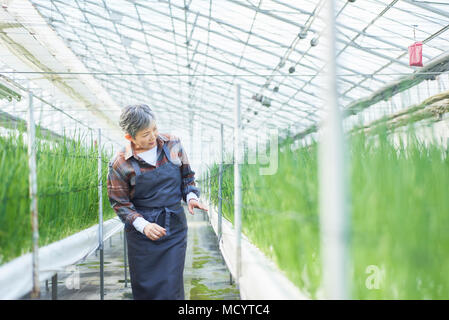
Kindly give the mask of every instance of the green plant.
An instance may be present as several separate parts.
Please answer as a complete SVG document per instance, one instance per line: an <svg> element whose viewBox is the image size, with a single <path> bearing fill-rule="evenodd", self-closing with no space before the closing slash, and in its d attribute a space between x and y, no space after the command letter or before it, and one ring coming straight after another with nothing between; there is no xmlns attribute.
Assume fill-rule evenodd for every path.
<svg viewBox="0 0 449 320"><path fill-rule="evenodd" d="M37 127L36 138L36 159L37 167L39 246L43 246L68 236L98 223L98 195L97 150L92 139L87 146L82 143L85 137L78 133L71 137L57 140L45 138ZM16 135L12 133L6 136L0 136L0 175L2 182L0 186L0 263L4 263L12 259L30 251L32 247L28 171L27 143L24 139L25 129L20 127ZM108 202L106 181L108 153L102 150L104 160L102 170L104 219L115 216Z"/></svg>
<svg viewBox="0 0 449 320"><path fill-rule="evenodd" d="M446 188L449 184L449 160L447 150L437 143L424 144L410 131L406 140L402 138L395 143L386 133L386 128L380 128L373 137L357 134L351 137L348 144L350 168L351 265L352 299L447 299L449 295L449 279L444 275L449 265L449 235L446 231L449 226L449 199ZM262 165L242 165L242 232L268 256L272 258L291 280L304 292L316 299L321 283L321 272L318 205L317 145L313 144L293 151L289 147L291 141L286 141L279 149L278 170L273 176L259 175L258 169ZM233 166L228 166L223 175L223 216L233 223ZM209 167L210 174L213 178L211 192L213 204L218 205L218 165ZM385 274L378 287L369 286L370 266L383 270Z"/></svg>

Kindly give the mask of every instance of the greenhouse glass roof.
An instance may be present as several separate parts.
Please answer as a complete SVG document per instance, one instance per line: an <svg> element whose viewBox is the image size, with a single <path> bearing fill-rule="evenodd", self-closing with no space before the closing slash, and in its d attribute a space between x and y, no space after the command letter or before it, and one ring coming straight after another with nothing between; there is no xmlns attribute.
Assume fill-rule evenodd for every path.
<svg viewBox="0 0 449 320"><path fill-rule="evenodd" d="M242 92L242 121L248 133L268 123L280 128L292 127L297 133L319 122L322 115L319 74L324 68L320 39L326 24L319 17L324 0L291 1L285 0L148 0L134 1L76 0L72 1L46 0L32 0L33 5L119 106L137 103L146 103L154 107L162 127L182 129L187 133L191 123L201 121L204 128L216 130L222 122L229 131L233 127L234 83L240 83ZM423 63L429 62L448 51L449 5L447 1L380 0L350 1L336 1L337 29L338 84L341 108L346 108L357 100L365 97L394 81L415 72L418 68L409 66L408 46L417 41L423 41ZM120 108L104 105L100 111L117 120Z"/></svg>

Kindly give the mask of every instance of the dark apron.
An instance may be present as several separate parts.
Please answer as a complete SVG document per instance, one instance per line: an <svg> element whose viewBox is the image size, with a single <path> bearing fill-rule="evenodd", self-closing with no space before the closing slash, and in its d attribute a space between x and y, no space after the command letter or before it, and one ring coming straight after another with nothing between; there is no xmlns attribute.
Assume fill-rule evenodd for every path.
<svg viewBox="0 0 449 320"><path fill-rule="evenodd" d="M164 143L163 149L169 161L159 167L142 174L136 159L130 158L136 174L134 197L131 200L137 210L147 221L158 224L166 229L166 235L154 241L150 239L130 225L125 225L128 249L128 256L133 299L138 300L161 299L184 300L184 291L183 274L187 241L187 223L184 209L181 203L182 198L181 185L181 174L180 167L172 163L169 153Z"/></svg>

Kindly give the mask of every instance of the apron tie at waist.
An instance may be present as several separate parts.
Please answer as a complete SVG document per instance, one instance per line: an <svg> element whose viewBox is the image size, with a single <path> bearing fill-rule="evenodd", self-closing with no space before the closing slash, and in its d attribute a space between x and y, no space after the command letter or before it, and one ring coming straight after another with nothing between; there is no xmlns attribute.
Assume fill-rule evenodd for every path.
<svg viewBox="0 0 449 320"><path fill-rule="evenodd" d="M168 237L170 234L170 221L172 214L177 214L177 212L167 207L163 207L161 208L157 208L159 209L154 219L155 223L158 221L160 215L164 213L165 211L165 217L164 226L163 226L166 230L166 235L156 240L157 242L165 237Z"/></svg>

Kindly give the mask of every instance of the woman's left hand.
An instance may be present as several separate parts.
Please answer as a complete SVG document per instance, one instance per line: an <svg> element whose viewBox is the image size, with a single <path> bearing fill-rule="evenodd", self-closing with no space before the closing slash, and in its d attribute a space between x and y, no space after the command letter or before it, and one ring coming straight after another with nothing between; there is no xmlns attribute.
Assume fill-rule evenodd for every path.
<svg viewBox="0 0 449 320"><path fill-rule="evenodd" d="M196 200L195 199L191 199L188 203L188 209L191 215L192 214L193 216L194 212L193 209L196 208L203 210L208 211L208 210L205 205L200 203Z"/></svg>

